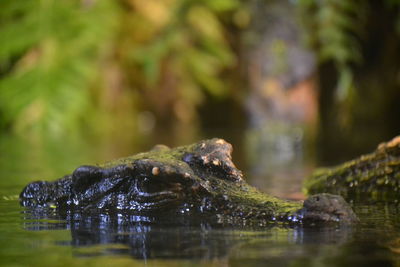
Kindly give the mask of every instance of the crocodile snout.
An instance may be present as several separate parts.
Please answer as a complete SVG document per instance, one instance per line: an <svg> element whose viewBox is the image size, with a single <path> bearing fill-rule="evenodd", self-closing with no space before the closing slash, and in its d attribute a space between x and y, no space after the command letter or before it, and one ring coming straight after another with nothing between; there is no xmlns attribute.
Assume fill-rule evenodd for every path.
<svg viewBox="0 0 400 267"><path fill-rule="evenodd" d="M309 198L305 200L303 204L303 208L298 211L297 214L305 222L326 222L333 221L331 222L350 223L354 223L359 221L358 217L355 214L352 209L346 201L341 196L324 193L310 196Z"/></svg>

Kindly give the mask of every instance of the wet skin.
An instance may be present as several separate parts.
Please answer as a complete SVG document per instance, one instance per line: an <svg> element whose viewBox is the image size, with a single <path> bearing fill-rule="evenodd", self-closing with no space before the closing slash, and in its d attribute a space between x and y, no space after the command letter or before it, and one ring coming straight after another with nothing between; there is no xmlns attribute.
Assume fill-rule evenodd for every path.
<svg viewBox="0 0 400 267"><path fill-rule="evenodd" d="M240 223L255 222L259 224L274 222L303 223L328 222L340 222L347 223L356 222L357 218L346 202L339 196L328 194L318 194L307 199L304 203L284 200L270 196L259 191L245 182L241 171L236 168L232 161L232 146L222 139L217 138L171 149L165 146L159 145L148 152L120 159L96 166L82 166L76 169L73 173L53 182L39 181L28 184L20 194L20 199L23 206L34 208L53 208L59 211L86 213L118 211L137 214L178 215L198 216L204 218L214 218L221 222Z"/></svg>

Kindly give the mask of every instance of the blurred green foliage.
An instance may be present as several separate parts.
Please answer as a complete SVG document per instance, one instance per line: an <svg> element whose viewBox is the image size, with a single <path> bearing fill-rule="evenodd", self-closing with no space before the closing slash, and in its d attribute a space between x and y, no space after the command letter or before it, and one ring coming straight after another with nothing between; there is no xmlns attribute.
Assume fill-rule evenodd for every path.
<svg viewBox="0 0 400 267"><path fill-rule="evenodd" d="M368 20L374 19L370 14L375 11L371 9L369 1L365 0L298 0L298 5L300 13L300 17L307 29L307 41L317 52L318 57L321 62L333 61L339 73L336 95L339 102L346 101L351 101L350 97L354 97L353 65L362 65L364 59L362 53L361 43L368 41L364 38L368 29ZM397 10L397 21L393 22L397 24L398 32L400 35L400 0L386 0L382 1L386 7L388 12L392 9Z"/></svg>
<svg viewBox="0 0 400 267"><path fill-rule="evenodd" d="M151 0L71 0L67 1L49 0L3 0L0 4L0 128L20 132L42 132L61 133L85 125L92 127L116 123L115 117L125 114L126 120L134 126L136 113L140 110L155 107L155 112L166 113L184 121L192 120L196 115L195 109L207 94L217 97L227 95L229 86L218 78L221 74L236 64L226 27L235 25L234 17L240 6L239 0L165 0L161 1Z"/></svg>
<svg viewBox="0 0 400 267"><path fill-rule="evenodd" d="M240 60L239 45L241 30L249 24L250 16L247 8L250 1L228 0L28 0L20 1L2 0L0 4L0 131L65 133L84 127L103 130L118 125L128 132L135 132L141 120L150 128L152 118L149 114L185 123L195 122L198 108L208 97L220 98L234 95L237 87L235 74ZM319 60L334 62L340 74L337 90L337 98L342 101L354 97L353 65L363 63L361 44L371 12L369 2L364 0L297 0L296 6L308 32L307 37L309 44L316 50ZM385 6L399 11L400 0L385 0ZM397 17L397 27L400 34L400 16ZM286 56L285 50L279 50L282 56Z"/></svg>
<svg viewBox="0 0 400 267"><path fill-rule="evenodd" d="M309 0L299 0L299 6L302 13L301 17L308 30L307 41L317 51L320 61L333 61L339 71L340 75L339 81L337 87L337 95L340 100L345 100L348 96L352 87L352 74L350 65L353 63L360 63L362 59L360 48L360 38L365 30L365 22L367 18L368 6L368 2L364 0L325 0L321 1Z"/></svg>
<svg viewBox="0 0 400 267"><path fill-rule="evenodd" d="M75 126L78 121L83 118L91 103L89 87L98 74L98 65L104 51L116 27L116 21L117 10L112 1L99 1L95 3L76 1L56 1L48 0L40 1L34 0L18 1L6 0L1 2L0 21L0 65L1 69L0 92L0 104L1 124L2 128L10 126L17 130L22 131L29 129L59 132Z"/></svg>
<svg viewBox="0 0 400 267"><path fill-rule="evenodd" d="M156 107L159 114L170 115L184 121L188 121L195 117L196 107L203 101L205 92L214 97L220 97L229 94L230 85L221 81L221 74L236 65L236 56L229 42L229 33L227 27L234 23L233 16L240 6L240 2L233 0L222 0L212 1L208 0L196 1L185 0L147 1L133 0L129 2L133 8L125 15L126 20L124 37L125 47L121 50L122 58L125 62L124 68L130 78L131 85L145 92L141 95L149 105Z"/></svg>

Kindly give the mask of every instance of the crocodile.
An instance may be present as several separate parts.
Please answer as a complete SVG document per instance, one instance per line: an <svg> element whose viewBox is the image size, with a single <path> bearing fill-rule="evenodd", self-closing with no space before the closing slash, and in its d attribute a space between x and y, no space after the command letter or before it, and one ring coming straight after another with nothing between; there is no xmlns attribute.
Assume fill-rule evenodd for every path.
<svg viewBox="0 0 400 267"><path fill-rule="evenodd" d="M400 196L400 135L388 142L379 144L377 148L372 153L364 155L352 160L332 168L321 168L316 170L304 183L304 190L306 194L314 194L322 192L327 192L341 195L346 199L350 200L365 201L375 200L384 201L396 201Z"/></svg>
<svg viewBox="0 0 400 267"><path fill-rule="evenodd" d="M157 145L150 151L119 159L99 165L87 165L79 167L71 174L52 182L46 181L38 181L28 184L19 195L22 206L33 208L50 208L71 213L122 212L136 214L164 215L171 218L182 215L190 217L215 218L222 222L255 222L259 224L272 222L303 223L335 222L352 223L358 221L357 217L341 196L322 194L311 196L303 202L285 200L263 193L245 181L242 173L232 162L232 145L222 139L216 138L172 149L163 145Z"/></svg>

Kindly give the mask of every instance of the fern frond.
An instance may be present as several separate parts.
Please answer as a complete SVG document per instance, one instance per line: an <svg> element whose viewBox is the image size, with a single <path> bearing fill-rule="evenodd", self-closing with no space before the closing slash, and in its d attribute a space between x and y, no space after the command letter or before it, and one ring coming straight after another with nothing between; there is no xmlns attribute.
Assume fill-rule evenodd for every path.
<svg viewBox="0 0 400 267"><path fill-rule="evenodd" d="M82 1L38 1L34 0L16 1L5 0L6 4L0 13L0 20L6 23L0 30L0 61L2 65L7 64L12 67L0 81L0 109L5 124L13 124L17 130L38 129L42 131L55 131L59 132L75 125L85 116L85 112L89 107L89 97L88 88L98 72L98 62L105 45L112 36L115 25L113 19L118 11L113 1L94 1L88 6Z"/></svg>

